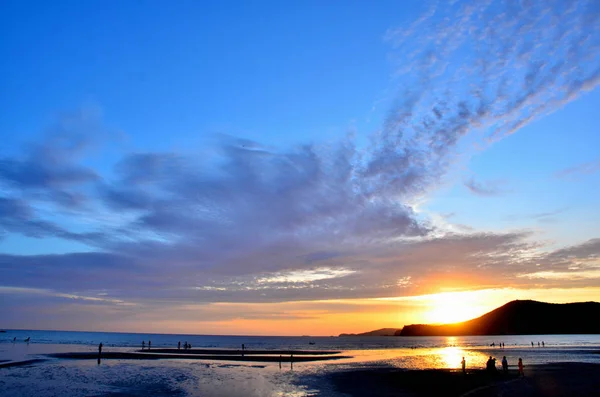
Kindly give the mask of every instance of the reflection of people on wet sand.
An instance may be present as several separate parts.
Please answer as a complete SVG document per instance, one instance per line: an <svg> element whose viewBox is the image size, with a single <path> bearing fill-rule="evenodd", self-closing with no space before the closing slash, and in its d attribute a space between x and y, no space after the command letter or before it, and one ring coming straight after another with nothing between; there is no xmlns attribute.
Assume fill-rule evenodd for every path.
<svg viewBox="0 0 600 397"><path fill-rule="evenodd" d="M462 357L461 365L462 367L462 371L465 375L466 373L466 361L464 357Z"/></svg>
<svg viewBox="0 0 600 397"><path fill-rule="evenodd" d="M519 358L518 361L518 370L519 376L524 376L524 374L522 358Z"/></svg>

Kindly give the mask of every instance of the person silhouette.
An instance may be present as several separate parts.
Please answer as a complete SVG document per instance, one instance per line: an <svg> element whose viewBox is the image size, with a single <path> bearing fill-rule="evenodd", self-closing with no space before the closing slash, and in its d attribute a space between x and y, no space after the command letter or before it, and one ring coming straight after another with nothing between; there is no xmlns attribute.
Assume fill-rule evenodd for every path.
<svg viewBox="0 0 600 397"><path fill-rule="evenodd" d="M507 356L503 356L502 363L502 367L504 374L507 374L508 372L508 363L506 357Z"/></svg>
<svg viewBox="0 0 600 397"><path fill-rule="evenodd" d="M145 346L145 341L142 341L142 350L144 350Z"/></svg>
<svg viewBox="0 0 600 397"><path fill-rule="evenodd" d="M522 358L519 358L518 361L518 370L519 376L524 376L524 374Z"/></svg>
<svg viewBox="0 0 600 397"><path fill-rule="evenodd" d="M181 347L181 343L179 340L178 345L178 349L179 351Z"/></svg>
<svg viewBox="0 0 600 397"><path fill-rule="evenodd" d="M534 344L532 340L531 345L533 348L534 346Z"/></svg>
<svg viewBox="0 0 600 397"><path fill-rule="evenodd" d="M99 351L99 356L101 356L102 352L103 343L101 342L98 347Z"/></svg>
<svg viewBox="0 0 600 397"><path fill-rule="evenodd" d="M148 346L148 350L152 349L151 348L151 342L149 339Z"/></svg>
<svg viewBox="0 0 600 397"><path fill-rule="evenodd" d="M545 347L545 344L543 340L542 343L542 347Z"/></svg>
<svg viewBox="0 0 600 397"><path fill-rule="evenodd" d="M466 361L464 357L462 357L461 365L463 374L466 374Z"/></svg>
<svg viewBox="0 0 600 397"><path fill-rule="evenodd" d="M538 340L538 347L540 347L540 342Z"/></svg>

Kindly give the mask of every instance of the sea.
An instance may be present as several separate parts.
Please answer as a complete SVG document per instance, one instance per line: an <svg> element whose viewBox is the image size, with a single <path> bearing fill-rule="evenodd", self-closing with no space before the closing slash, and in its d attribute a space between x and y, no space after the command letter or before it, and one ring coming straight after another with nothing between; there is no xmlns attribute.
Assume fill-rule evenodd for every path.
<svg viewBox="0 0 600 397"><path fill-rule="evenodd" d="M297 397L318 396L340 396L327 380L327 375L333 372L365 368L382 368L421 369L436 368L459 369L462 358L466 360L468 368L483 368L489 356L496 357L498 364L505 355L514 370L519 357L527 365L566 362L600 363L600 335L540 335L506 336L428 337L357 337L269 336L239 336L94 332L25 330L7 330L0 334L0 364L18 364L0 369L0 396L145 396L149 395L182 396L287 396ZM140 349L143 341L147 346L149 340L154 348L175 348L178 342L191 344L194 349L240 349L242 344L249 350L318 350L337 351L346 358L328 361L292 363L230 362L226 360L189 360L185 359L135 360L108 359L100 361L49 358L48 354L64 352L94 352L102 342L104 351L132 351Z"/></svg>

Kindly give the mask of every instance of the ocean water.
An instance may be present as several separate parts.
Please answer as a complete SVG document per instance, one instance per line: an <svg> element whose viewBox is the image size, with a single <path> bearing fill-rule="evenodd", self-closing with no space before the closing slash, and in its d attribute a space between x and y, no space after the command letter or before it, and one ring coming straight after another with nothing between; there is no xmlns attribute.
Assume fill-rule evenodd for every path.
<svg viewBox="0 0 600 397"><path fill-rule="evenodd" d="M433 337L323 337L231 336L154 334L86 332L8 330L0 335L0 361L45 360L29 364L0 369L0 396L142 396L149 395L182 396L288 396L296 397L323 396L338 397L337 392L325 381L327 373L359 368L394 367L412 369L435 368L460 368L460 362L464 356L469 368L483 368L488 357L496 357L499 365L502 356L506 356L512 369L520 356L526 365L560 362L583 362L600 363L600 335L541 335L519 336ZM123 350L130 351L140 348L142 341L152 340L152 347L175 347L178 341L191 343L194 348L239 349L242 343L249 349L295 349L336 350L351 358L322 362L285 364L280 367L278 363L242 363L223 360L102 360L101 364L93 360L49 359L46 354L59 352L96 351L98 343L103 342L105 351ZM537 343L543 341L546 347L538 347ZM29 343L23 342L27 336L31 338ZM502 342L505 348L497 347Z"/></svg>
<svg viewBox="0 0 600 397"><path fill-rule="evenodd" d="M301 349L324 350L366 350L416 348L436 348L454 345L469 348L485 348L503 342L507 348L522 347L531 347L531 341L537 348L537 343L544 341L546 347L563 348L590 348L600 346L600 335L536 335L490 336L442 337L332 337L292 336L241 336L211 335L160 334L101 332L22 330L8 330L0 335L0 344L11 343L15 337L19 344L29 337L30 343L45 344L96 345L101 342L106 346L140 348L142 343L151 340L153 347L176 347L178 342L189 342L195 348L208 348L239 349L243 343L249 349Z"/></svg>

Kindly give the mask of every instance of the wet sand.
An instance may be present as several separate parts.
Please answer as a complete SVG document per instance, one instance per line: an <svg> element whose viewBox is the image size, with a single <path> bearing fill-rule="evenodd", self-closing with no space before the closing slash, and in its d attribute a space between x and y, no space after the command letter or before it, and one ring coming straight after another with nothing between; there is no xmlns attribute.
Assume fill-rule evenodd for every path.
<svg viewBox="0 0 600 397"><path fill-rule="evenodd" d="M336 390L353 397L363 397L380 396L385 397L398 396L491 397L501 396L520 397L530 396L535 397L591 397L600 395L600 364L572 363L559 363L525 367L525 377L518 377L516 371L511 369L507 376L500 373L491 375L482 370L471 370L465 375L459 370L414 370L388 369L365 369L334 372L325 376Z"/></svg>
<svg viewBox="0 0 600 397"><path fill-rule="evenodd" d="M43 362L47 360L41 359L29 359L31 360L19 361L10 361L6 360L0 362L0 368L8 368L12 367L30 365Z"/></svg>

